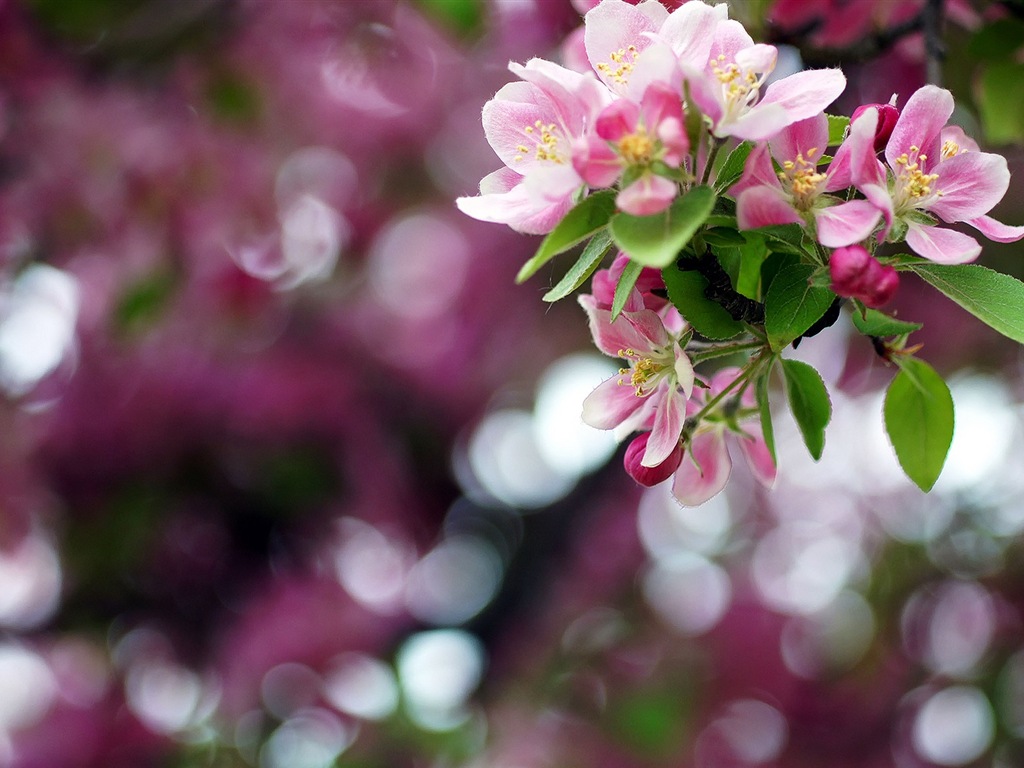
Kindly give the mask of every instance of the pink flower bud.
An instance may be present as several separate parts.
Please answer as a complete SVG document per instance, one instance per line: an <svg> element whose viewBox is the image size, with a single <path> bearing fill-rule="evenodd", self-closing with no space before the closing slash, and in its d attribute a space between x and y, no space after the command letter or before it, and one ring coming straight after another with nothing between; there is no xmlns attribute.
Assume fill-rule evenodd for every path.
<svg viewBox="0 0 1024 768"><path fill-rule="evenodd" d="M878 112L878 119L874 141L874 148L876 153L882 150L886 145L892 133L900 114L896 106L892 104L875 104L862 105L855 110L851 118L851 122L857 119L866 109L875 108Z"/></svg>
<svg viewBox="0 0 1024 768"><path fill-rule="evenodd" d="M619 99L603 109L596 119L594 128L597 135L607 141L617 142L622 138L636 130L640 115L640 108L633 103L624 99Z"/></svg>
<svg viewBox="0 0 1024 768"><path fill-rule="evenodd" d="M892 266L883 266L876 261L872 260L873 264L877 265L877 269L871 269L866 282L864 294L858 298L867 306L873 308L878 308L888 303L894 298L899 286L899 279L898 274Z"/></svg>
<svg viewBox="0 0 1024 768"><path fill-rule="evenodd" d="M831 288L838 295L861 300L867 307L878 308L891 301L898 289L899 279L896 270L891 266L883 265L875 259L861 246L854 245L836 249L831 256L829 265L832 282Z"/></svg>
<svg viewBox="0 0 1024 768"><path fill-rule="evenodd" d="M683 450L681 444L677 444L672 453L660 464L655 467L646 467L641 464L651 432L644 432L634 439L627 448L624 457L624 465L627 472L635 481L642 485L650 487L662 482L671 476L681 464L683 459Z"/></svg>

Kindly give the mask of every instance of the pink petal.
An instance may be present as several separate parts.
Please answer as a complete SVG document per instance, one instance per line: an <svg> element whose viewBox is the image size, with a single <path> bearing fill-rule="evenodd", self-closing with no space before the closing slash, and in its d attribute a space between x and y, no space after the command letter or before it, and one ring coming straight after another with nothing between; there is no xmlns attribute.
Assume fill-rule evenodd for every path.
<svg viewBox="0 0 1024 768"><path fill-rule="evenodd" d="M775 46L764 44L755 44L735 52L734 62L742 69L760 73L771 72L775 68L778 56L778 52Z"/></svg>
<svg viewBox="0 0 1024 768"><path fill-rule="evenodd" d="M755 479L763 486L769 488L773 485L777 474L777 468L766 443L759 423L751 423L744 426L745 435L737 436L740 448Z"/></svg>
<svg viewBox="0 0 1024 768"><path fill-rule="evenodd" d="M601 111L594 124L594 131L600 138L608 141L617 142L625 136L636 131L640 116L640 107L635 103L629 100L620 98L614 101Z"/></svg>
<svg viewBox="0 0 1024 768"><path fill-rule="evenodd" d="M695 379L695 373L692 362L683 350L676 344L674 370L677 381L684 394L687 399L692 395Z"/></svg>
<svg viewBox="0 0 1024 768"><path fill-rule="evenodd" d="M812 117L798 121L781 130L778 135L770 139L771 153L779 161L793 161L800 155L809 160L819 156L824 152L828 142L828 120L823 112Z"/></svg>
<svg viewBox="0 0 1024 768"><path fill-rule="evenodd" d="M524 174L541 162L536 159L535 152L537 141L525 128L534 126L537 121L547 125L554 119L554 111L549 99L537 88L527 83L513 82L502 87L494 97L483 106L482 119L485 135L489 143L504 164ZM520 150L520 146L528 148L525 153Z"/></svg>
<svg viewBox="0 0 1024 768"><path fill-rule="evenodd" d="M572 196L566 196L563 200L553 201L532 196L522 182L522 176L506 168L502 168L481 180L481 195L474 197L461 197L456 200L457 207L464 213L478 220L506 224L517 231L529 234L545 234L551 231L573 206Z"/></svg>
<svg viewBox="0 0 1024 768"><path fill-rule="evenodd" d="M708 61L716 27L727 17L715 7L702 2L688 2L672 12L659 30L660 37L667 42L673 52L682 64L702 69Z"/></svg>
<svg viewBox="0 0 1024 768"><path fill-rule="evenodd" d="M818 241L823 245L830 248L836 248L849 245L866 239L876 227L882 215L878 208L867 200L853 200L834 206L814 210L817 229Z"/></svg>
<svg viewBox="0 0 1024 768"><path fill-rule="evenodd" d="M719 55L724 56L726 63L733 62L740 51L753 46L755 42L738 21L728 19L720 20L715 29L715 34L709 55L709 59L716 59ZM707 63L698 61L693 66L701 66Z"/></svg>
<svg viewBox="0 0 1024 768"><path fill-rule="evenodd" d="M876 184L884 184L885 178L884 168L879 165L874 148L874 138L879 117L878 110L872 107L864 110L858 118L851 123L849 134L837 150L827 172L825 191L829 192L845 189L860 180Z"/></svg>
<svg viewBox="0 0 1024 768"><path fill-rule="evenodd" d="M623 317L645 340L642 347L632 346L638 351L651 351L655 349L667 349L674 343L664 326L662 319L655 311L644 308L642 297L638 310L624 310Z"/></svg>
<svg viewBox="0 0 1024 768"><path fill-rule="evenodd" d="M1009 185L1010 175L1005 158L996 154L980 152L966 152L939 163L936 172L939 177L933 184L941 193L941 197L926 207L949 223L973 219L984 215L1002 199Z"/></svg>
<svg viewBox="0 0 1024 768"><path fill-rule="evenodd" d="M710 119L713 125L717 125L723 114L723 108L721 88L715 79L705 73L703 68L692 67L681 65L692 99L701 113Z"/></svg>
<svg viewBox="0 0 1024 768"><path fill-rule="evenodd" d="M684 424L686 400L674 387L665 392L656 402L655 420L641 464L646 467L656 467L667 459L677 448ZM661 394L660 390L649 397L654 398Z"/></svg>
<svg viewBox="0 0 1024 768"><path fill-rule="evenodd" d="M636 58L633 70L628 76L628 82L625 89L625 95L635 101L640 101L648 88L656 84L670 89L676 93L676 101L681 102L682 90L682 73L677 58L666 43L654 39Z"/></svg>
<svg viewBox="0 0 1024 768"><path fill-rule="evenodd" d="M688 452L673 479L672 492L676 499L685 506L699 506L717 494L725 487L731 473L732 463L721 431L717 430L696 435L692 440Z"/></svg>
<svg viewBox="0 0 1024 768"><path fill-rule="evenodd" d="M925 258L940 264L960 264L973 261L981 252L981 245L972 237L956 230L910 223L906 237L906 241L913 251Z"/></svg>
<svg viewBox="0 0 1024 768"><path fill-rule="evenodd" d="M943 147L948 142L952 142L958 147L960 152L979 152L980 148L976 141L967 135L960 126L950 125L946 125L942 130L940 134L940 140Z"/></svg>
<svg viewBox="0 0 1024 768"><path fill-rule="evenodd" d="M763 98L758 106L777 104L785 109L792 122L813 117L827 107L842 93L846 85L846 78L839 69L821 69L799 72L772 83L767 88Z"/></svg>
<svg viewBox="0 0 1024 768"><path fill-rule="evenodd" d="M621 191L616 198L616 206L622 211L635 216L646 216L660 213L669 207L678 193L678 188L675 182L652 173L645 173L643 176Z"/></svg>
<svg viewBox="0 0 1024 768"><path fill-rule="evenodd" d="M902 111L887 145L885 151L886 160L891 168L897 168L896 159L904 154L913 155L912 147L916 147L931 158L938 160L940 147L939 143L941 132L953 111L954 103L950 92L932 85L925 85L917 90L910 98Z"/></svg>
<svg viewBox="0 0 1024 768"><path fill-rule="evenodd" d="M986 215L966 221L983 233L987 238L994 241L1003 243L1016 242L1024 237L1024 226L1012 226L1004 224Z"/></svg>
<svg viewBox="0 0 1024 768"><path fill-rule="evenodd" d="M632 322L622 314L612 323L610 310L599 307L595 298L586 294L581 294L577 299L588 315L589 325L595 345L604 353L612 357L621 357L622 350L631 349L642 355L649 353L652 348L651 339L645 334L646 330L638 323Z"/></svg>
<svg viewBox="0 0 1024 768"><path fill-rule="evenodd" d="M782 194L782 186L774 167L767 144L758 144L753 149L745 162L744 171L739 181L730 188L729 192L735 199L739 193L751 187L766 186L777 190Z"/></svg>
<svg viewBox="0 0 1024 768"><path fill-rule="evenodd" d="M744 112L731 122L721 122L715 125L714 134L718 137L732 136L742 139L754 141L764 141L775 135L783 128L792 122L792 116L780 104L758 104Z"/></svg>
<svg viewBox="0 0 1024 768"><path fill-rule="evenodd" d="M578 140L574 143L572 152L573 168L590 188L603 188L611 186L617 181L623 170L622 160L611 148L606 141L596 136L591 135Z"/></svg>
<svg viewBox="0 0 1024 768"><path fill-rule="evenodd" d="M743 230L772 225L804 222L782 190L764 186L750 188L741 193L737 199L737 222L739 229Z"/></svg>
<svg viewBox="0 0 1024 768"><path fill-rule="evenodd" d="M560 47L561 59L569 69L582 73L590 73L591 69L586 53L584 39L585 27L581 25L569 34Z"/></svg>
<svg viewBox="0 0 1024 768"><path fill-rule="evenodd" d="M595 429L609 430L618 427L637 414L647 403L648 398L637 396L628 376L617 375L604 381L589 394L583 402L582 421Z"/></svg>

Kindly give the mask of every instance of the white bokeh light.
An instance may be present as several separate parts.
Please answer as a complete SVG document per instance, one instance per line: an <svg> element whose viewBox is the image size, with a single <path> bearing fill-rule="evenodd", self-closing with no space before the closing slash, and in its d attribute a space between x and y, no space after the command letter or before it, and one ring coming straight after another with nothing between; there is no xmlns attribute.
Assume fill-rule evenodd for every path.
<svg viewBox="0 0 1024 768"><path fill-rule="evenodd" d="M26 647L15 643L0 644L0 735L31 725L45 714L57 694L57 682L49 666L40 655Z"/></svg>
<svg viewBox="0 0 1024 768"><path fill-rule="evenodd" d="M480 682L484 664L484 653L482 645L474 636L459 630L441 629L418 633L408 638L398 652L396 664L400 683L410 717L423 727L435 730L445 730L456 727L469 717L464 707L468 698Z"/></svg>
<svg viewBox="0 0 1024 768"><path fill-rule="evenodd" d="M297 712L278 727L260 751L259 768L328 768L334 765L339 755L351 745L357 734L357 727L343 723L335 714L320 708L307 708Z"/></svg>
<svg viewBox="0 0 1024 768"><path fill-rule="evenodd" d="M406 606L413 616L427 623L441 625L455 625L466 621L481 611L495 595L501 582L503 567L501 557L489 543L476 537L466 536L454 536L443 541L423 557L410 571L406 589Z"/></svg>
<svg viewBox="0 0 1024 768"><path fill-rule="evenodd" d="M32 533L9 550L0 550L0 611L0 625L11 629L22 630L34 628L50 618L59 605L62 581L62 571L56 550L49 541Z"/></svg>
<svg viewBox="0 0 1024 768"><path fill-rule="evenodd" d="M675 630L686 635L698 635L711 629L719 620L729 606L732 592L729 577L721 567L694 553L681 552L672 556L659 559L643 578L643 593L648 602L661 618Z"/></svg>
<svg viewBox="0 0 1024 768"><path fill-rule="evenodd" d="M698 507L684 507L672 496L670 483L662 483L645 491L639 505L638 516L638 529L641 541L650 556L657 559L672 556L680 552L691 551L706 555L718 554L727 542L732 524L732 515L727 493L719 494Z"/></svg>
<svg viewBox="0 0 1024 768"><path fill-rule="evenodd" d="M914 749L923 758L939 765L948 766L964 765L973 762L988 748L994 736L994 719L990 703L980 690L972 686L953 686L934 694L923 704L914 721L911 737Z"/></svg>
<svg viewBox="0 0 1024 768"><path fill-rule="evenodd" d="M193 723L203 696L203 687L199 676L184 667L164 661L149 662L141 661L130 668L125 684L127 702L132 711L151 729L160 733L172 733L182 730Z"/></svg>
<svg viewBox="0 0 1024 768"><path fill-rule="evenodd" d="M370 720L379 720L390 716L396 709L399 698L397 682L390 666L368 655L353 652L344 654L334 659L329 670L324 677L323 692L325 699L340 711L353 716Z"/></svg>
<svg viewBox="0 0 1024 768"><path fill-rule="evenodd" d="M335 572L340 583L354 599L375 612L389 614L394 613L402 608L406 578L414 560L414 554L410 547L389 538L372 525L354 518L344 518L338 523L339 542L335 551L334 560Z"/></svg>

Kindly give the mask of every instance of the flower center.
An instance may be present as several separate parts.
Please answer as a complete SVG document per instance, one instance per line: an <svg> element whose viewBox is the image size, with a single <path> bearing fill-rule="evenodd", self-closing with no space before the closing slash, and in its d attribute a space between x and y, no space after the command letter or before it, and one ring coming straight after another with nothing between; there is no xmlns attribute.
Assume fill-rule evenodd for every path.
<svg viewBox="0 0 1024 768"><path fill-rule="evenodd" d="M617 351L618 356L631 361L631 368L621 368L619 372L620 376L630 375L629 383L634 388L636 397L643 397L649 394L668 367L652 358L641 355L631 348ZM620 378L618 384L625 384L624 380Z"/></svg>
<svg viewBox="0 0 1024 768"><path fill-rule="evenodd" d="M949 159L967 150L961 150L960 146L953 140L946 140L943 144L941 151L941 158L944 160Z"/></svg>
<svg viewBox="0 0 1024 768"><path fill-rule="evenodd" d="M596 65L596 69L606 77L619 85L626 85L629 75L633 70L638 51L636 45L631 45L626 48L615 51L610 54L611 64L603 62Z"/></svg>
<svg viewBox="0 0 1024 768"><path fill-rule="evenodd" d="M795 160L787 160L781 164L783 169L778 175L783 184L787 186L794 199L794 206L801 211L806 211L810 209L819 192L820 186L826 179L826 174L817 171L817 164L812 159L819 149L814 147L807 150L807 159L802 153L798 153Z"/></svg>
<svg viewBox="0 0 1024 768"><path fill-rule="evenodd" d="M920 207L924 205L934 196L942 195L939 191L933 189L932 185L939 178L938 174L928 174L924 172L924 163L928 160L928 156L924 154L919 154L920 150L918 146L910 146L910 153L904 153L895 159L898 199L895 207L900 211L910 207ZM947 142L947 145L957 146L952 142ZM948 148L944 144L943 153Z"/></svg>
<svg viewBox="0 0 1024 768"><path fill-rule="evenodd" d="M545 124L540 120L536 120L534 124L525 126L522 130L528 141L533 143L533 154L535 159L539 161L549 161L559 164L564 164L565 160L560 151L559 144L562 131L553 123ZM513 158L517 162L521 162L531 151L531 147L524 143L516 147L518 154Z"/></svg>
<svg viewBox="0 0 1024 768"><path fill-rule="evenodd" d="M650 163L654 149L654 143L648 135L645 129L641 127L636 132L625 135L618 141L618 148L624 160L631 165L645 165Z"/></svg>
<svg viewBox="0 0 1024 768"><path fill-rule="evenodd" d="M725 103L726 112L732 114L743 108L752 106L758 101L759 91L764 75L759 76L754 70L744 70L735 63L726 64L726 56L721 54L709 61L709 65L722 86Z"/></svg>

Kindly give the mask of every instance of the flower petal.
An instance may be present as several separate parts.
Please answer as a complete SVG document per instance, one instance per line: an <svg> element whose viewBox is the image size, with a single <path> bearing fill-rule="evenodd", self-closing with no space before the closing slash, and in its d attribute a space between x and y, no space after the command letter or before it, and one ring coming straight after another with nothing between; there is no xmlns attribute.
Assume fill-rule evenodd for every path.
<svg viewBox="0 0 1024 768"><path fill-rule="evenodd" d="M755 146L745 162L743 174L738 182L729 189L729 194L735 199L743 191L751 187L766 186L782 192L782 186L774 168L768 146L762 143Z"/></svg>
<svg viewBox="0 0 1024 768"><path fill-rule="evenodd" d="M740 448L752 473L757 481L763 486L769 488L773 485L777 474L777 468L765 441L760 425L754 422L744 425L744 435L737 435Z"/></svg>
<svg viewBox="0 0 1024 768"><path fill-rule="evenodd" d="M939 227L922 225L910 222L906 238L907 243L918 255L940 264L960 264L973 261L981 253L981 246L974 238L958 231Z"/></svg>
<svg viewBox="0 0 1024 768"><path fill-rule="evenodd" d="M813 117L823 110L841 94L846 86L846 78L839 69L819 69L802 71L772 83L766 89L759 107L776 104L784 108L792 122Z"/></svg>
<svg viewBox="0 0 1024 768"><path fill-rule="evenodd" d="M674 385L668 386L663 385L664 389L660 387L649 397L656 398L654 425L641 464L646 467L656 467L666 460L677 448L684 424L686 400L678 391Z"/></svg>
<svg viewBox="0 0 1024 768"><path fill-rule="evenodd" d="M885 158L891 168L897 169L897 158L904 154L911 155L915 154L913 147L938 161L940 147L939 143L942 130L952 113L954 106L953 98L950 92L933 85L925 85L913 93L902 111L885 149Z"/></svg>
<svg viewBox="0 0 1024 768"><path fill-rule="evenodd" d="M571 195L555 201L532 196L522 181L523 177L508 168L502 168L487 176L481 182L481 196L461 197L456 200L457 207L465 214L480 221L506 224L516 231L529 234L545 234L551 231L572 207L573 203Z"/></svg>
<svg viewBox="0 0 1024 768"><path fill-rule="evenodd" d="M843 247L866 239L875 228L882 216L878 208L867 200L852 200L838 205L813 210L817 228L818 241L823 245L830 248Z"/></svg>
<svg viewBox="0 0 1024 768"><path fill-rule="evenodd" d="M686 506L698 506L719 493L725 486L731 473L732 463L725 443L724 436L720 429L696 435L691 442L689 449L674 477L672 488L672 493L679 502Z"/></svg>
<svg viewBox="0 0 1024 768"><path fill-rule="evenodd" d="M596 429L608 430L617 428L643 408L647 403L648 398L637 396L628 379L623 375L616 375L606 380L599 385L584 399L581 417L584 423Z"/></svg>
<svg viewBox="0 0 1024 768"><path fill-rule="evenodd" d="M646 173L616 195L616 205L620 210L635 216L646 216L660 213L669 207L678 193L678 188L675 182L653 173Z"/></svg>
<svg viewBox="0 0 1024 768"><path fill-rule="evenodd" d="M1016 242L1024 237L1024 226L1012 226L1004 224L986 215L965 222L980 230L988 239L1003 243Z"/></svg>
<svg viewBox="0 0 1024 768"><path fill-rule="evenodd" d="M584 40L588 58L599 78L615 92L622 93L628 80L628 72L624 71L617 77L615 73L621 65L612 58L621 52L627 57L626 64L632 64L631 45L638 54L645 49L652 41L645 33L655 33L668 16L668 12L657 3L645 3L643 8L618 0L605 0L586 14ZM660 11L653 6L660 6Z"/></svg>
<svg viewBox="0 0 1024 768"><path fill-rule="evenodd" d="M702 2L691 2L683 5L671 13L659 30L659 35L670 47L681 63L702 69L708 60L717 25L727 18L722 11L724 6L712 6Z"/></svg>
<svg viewBox="0 0 1024 768"><path fill-rule="evenodd" d="M650 332L648 325L622 314L612 323L610 311L599 307L593 296L582 294L577 299L588 315L589 326L596 346L604 353L612 357L620 357L623 350L630 349L643 356L651 352L653 346L662 346L658 344L652 344L651 338L646 334ZM630 315L645 317L649 314L661 322L656 313L645 309ZM639 301L642 307L642 297Z"/></svg>
<svg viewBox="0 0 1024 768"><path fill-rule="evenodd" d="M814 116L805 119L799 120L785 128L769 141L772 155L780 162L796 160L799 155L807 159L822 155L828 143L828 121L826 115L822 112Z"/></svg>
<svg viewBox="0 0 1024 768"><path fill-rule="evenodd" d="M970 220L984 215L1002 199L1009 186L1010 175L1005 158L996 154L980 152L965 152L939 163L935 171L939 177L933 184L942 193L935 202L926 207L949 223Z"/></svg>
<svg viewBox="0 0 1024 768"><path fill-rule="evenodd" d="M740 230L752 229L764 226L804 222L782 190L766 186L748 188L737 197L737 224Z"/></svg>

